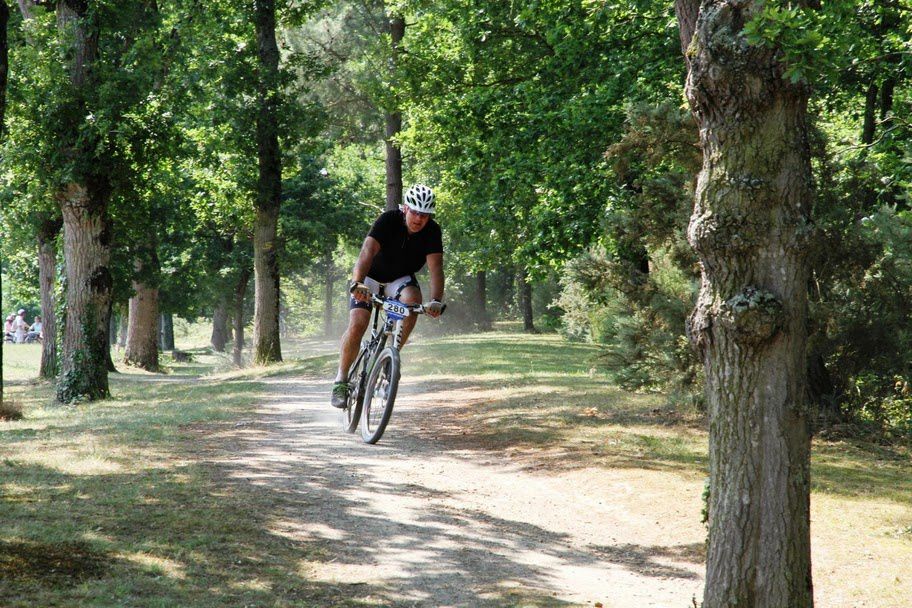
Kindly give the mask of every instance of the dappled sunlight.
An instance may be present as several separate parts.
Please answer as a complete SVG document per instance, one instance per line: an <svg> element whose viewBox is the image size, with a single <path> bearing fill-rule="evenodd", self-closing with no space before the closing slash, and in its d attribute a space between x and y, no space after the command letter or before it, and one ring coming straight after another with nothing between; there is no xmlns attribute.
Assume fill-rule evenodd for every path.
<svg viewBox="0 0 912 608"><path fill-rule="evenodd" d="M234 581L229 583L229 587L233 589L241 590L265 592L270 592L273 586L270 582L259 579L250 579L252 580Z"/></svg>
<svg viewBox="0 0 912 608"><path fill-rule="evenodd" d="M85 476L117 473L123 470L123 465L106 455L99 454L93 449L88 451L78 447L71 449L46 447L40 450L16 454L16 460L23 465L38 465L65 474Z"/></svg>
<svg viewBox="0 0 912 608"><path fill-rule="evenodd" d="M118 381L114 400L68 408L28 405L29 420L0 427L10 480L1 487L14 534L22 537L75 538L104 565L90 570L95 585L158 600L161 605L215 607L252 605L353 606L570 606L596 603L621 608L684 606L701 590L706 530L699 520L708 438L700 420L663 402L662 396L627 394L588 372L584 347L560 345L572 373L561 373L559 360L544 352L554 336L539 337L521 349L529 360L503 375L484 366L489 354L501 366L511 361L514 335L472 358L485 336L449 367L450 346L463 338L443 338L416 345L404 361L403 378L392 421L380 444L371 447L341 430L340 412L328 406L330 355L237 373L221 380L184 378L184 382ZM874 467L839 445L826 445L814 461L815 579L828 587L820 605L843 605L849 595L863 593L865 572L875 567L879 585L898 594L909 587L880 574L906 564L912 524L904 493L906 461L885 452ZM9 552L30 554L30 548L16 545ZM52 567L36 562L29 573ZM57 598L70 597L57 582ZM895 489L884 490L883 479L891 479Z"/></svg>
<svg viewBox="0 0 912 608"><path fill-rule="evenodd" d="M149 573L166 577L177 580L182 580L186 579L185 566L177 561L148 553L120 553L116 556L138 566Z"/></svg>

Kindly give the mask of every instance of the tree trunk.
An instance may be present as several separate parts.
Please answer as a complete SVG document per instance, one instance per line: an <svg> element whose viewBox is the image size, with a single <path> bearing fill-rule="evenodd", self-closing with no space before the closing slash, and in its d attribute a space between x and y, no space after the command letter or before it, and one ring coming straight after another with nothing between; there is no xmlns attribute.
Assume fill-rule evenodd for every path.
<svg viewBox="0 0 912 608"><path fill-rule="evenodd" d="M120 304L121 312L119 319L119 334L117 346L122 349L125 349L129 323L129 307Z"/></svg>
<svg viewBox="0 0 912 608"><path fill-rule="evenodd" d="M256 3L256 31L259 71L258 92L257 137L259 166L254 237L255 307L254 322L254 360L257 365L282 361L279 325L279 301L280 293L277 242L277 232L281 193L281 161L278 137L279 87L279 54L275 33L275 0L263 0Z"/></svg>
<svg viewBox="0 0 912 608"><path fill-rule="evenodd" d="M323 260L325 282L324 283L324 304L323 333L326 338L332 337L333 333L332 321L333 319L333 304L334 296L333 292L335 279L335 268L333 260L332 252L329 251L324 254L324 262Z"/></svg>
<svg viewBox="0 0 912 608"><path fill-rule="evenodd" d="M158 289L153 282L146 279L149 270L155 269L144 268L144 262L136 261L136 268L137 277L132 284L135 295L129 299L129 320L128 333L124 358L124 363L154 372L159 371L159 304ZM157 265L157 260L153 260L150 265Z"/></svg>
<svg viewBox="0 0 912 608"><path fill-rule="evenodd" d="M110 332L111 326L111 322L113 315L113 301L110 301L108 306L105 324L106 334L106 346L105 355L107 368L109 372L118 373L118 371L114 363L111 352L111 337Z"/></svg>
<svg viewBox="0 0 912 608"><path fill-rule="evenodd" d="M525 332L530 333L534 333L537 331L534 325L532 303L532 288L531 284L527 279L527 272L525 268L518 268L516 275L520 309L523 321L523 327Z"/></svg>
<svg viewBox="0 0 912 608"><path fill-rule="evenodd" d="M161 313L161 326L162 346L163 350L175 350L175 344L173 320L173 313Z"/></svg>
<svg viewBox="0 0 912 608"><path fill-rule="evenodd" d="M8 80L8 33L9 7L5 1L0 4L0 38L0 142L5 138L5 122L6 92Z"/></svg>
<svg viewBox="0 0 912 608"><path fill-rule="evenodd" d="M57 389L57 399L65 403L81 399L99 399L109 396L107 358L107 333L108 307L111 296L112 278L108 266L110 258L110 227L107 217L107 197L104 193L91 192L79 184L71 183L61 197L61 207L64 230L64 252L67 282L66 303L67 315L63 343L63 355Z"/></svg>
<svg viewBox="0 0 912 608"><path fill-rule="evenodd" d="M210 341L212 347L215 352L225 352L226 345L228 340L228 304L225 299L220 298L213 313L213 328Z"/></svg>
<svg viewBox="0 0 912 608"><path fill-rule="evenodd" d="M889 129L892 121L890 115L892 111L894 99L894 93L896 81L893 76L886 78L881 88L880 113L880 117L884 130Z"/></svg>
<svg viewBox="0 0 912 608"><path fill-rule="evenodd" d="M757 1L704 0L700 5L694 36L688 48L689 72L685 91L700 130L704 161L698 180L688 238L701 260L702 284L698 302L688 322L688 333L704 362L710 431L709 535L704 608L806 608L813 605L809 527L809 438L806 396L806 344L807 252L813 231L809 217L813 202L806 120L808 87L782 78L783 65L775 48L748 44L740 31L760 7Z"/></svg>
<svg viewBox="0 0 912 608"><path fill-rule="evenodd" d="M80 141L83 135L74 123L63 136L60 144L63 157L69 156L79 160L72 165L72 179L57 195L62 214L64 229L64 255L67 281L66 304L67 316L63 340L63 354L57 388L57 399L62 402L86 399L92 400L109 396L107 361L108 351L106 326L112 287L112 278L109 267L112 234L107 212L111 189L108 175L96 172L98 164L92 156L95 150L90 142ZM84 115L86 109L82 91L94 87L92 67L96 58L98 46L98 21L86 18L89 8L88 4L79 0L64 0L57 3L57 26L72 42L69 79L73 94L73 112Z"/></svg>
<svg viewBox="0 0 912 608"><path fill-rule="evenodd" d="M5 0L0 7L0 144L5 138L5 118L6 92L8 76L8 45L7 30L9 15L9 9ZM0 406L3 402L3 388L2 359L3 341L0 339Z"/></svg>
<svg viewBox="0 0 912 608"><path fill-rule="evenodd" d="M491 320L487 310L487 276L485 271L478 271L475 276L476 281L475 300L476 317L475 321L481 331L487 331L491 330L492 326Z"/></svg>
<svg viewBox="0 0 912 608"><path fill-rule="evenodd" d="M112 309L112 313L109 319L109 331L108 336L109 342L109 346L113 347L117 345L119 325L119 315L113 313L113 306Z"/></svg>
<svg viewBox="0 0 912 608"><path fill-rule="evenodd" d="M37 235L38 241L39 279L42 325L42 352L39 370L39 377L47 379L55 379L58 370L57 347L56 308L54 288L56 276L57 253L56 248L56 239L62 227L62 219L58 217L42 219Z"/></svg>
<svg viewBox="0 0 912 608"><path fill-rule="evenodd" d="M401 149L396 139L402 129L402 117L394 98L394 94L390 94L390 100L386 103L390 106L384 114L385 124L386 172L386 210L397 209L403 200L402 162ZM404 36L405 22L401 16L391 16L389 20L389 31L391 36L392 52L392 64L391 68L394 73L390 76L394 80L398 62L399 46Z"/></svg>
<svg viewBox="0 0 912 608"><path fill-rule="evenodd" d="M233 362L235 366L241 367L243 363L242 352L244 345L244 304L250 272L248 269L242 270L235 289L234 306L234 333L233 356Z"/></svg>

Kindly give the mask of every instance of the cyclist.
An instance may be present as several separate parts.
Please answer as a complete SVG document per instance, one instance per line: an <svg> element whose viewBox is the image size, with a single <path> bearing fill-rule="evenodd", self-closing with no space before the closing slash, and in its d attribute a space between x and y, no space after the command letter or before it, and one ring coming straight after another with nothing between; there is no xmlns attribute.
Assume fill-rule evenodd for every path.
<svg viewBox="0 0 912 608"><path fill-rule="evenodd" d="M364 241L358 259L355 264L350 289L350 314L348 327L342 339L339 368L333 385L331 402L334 407L343 408L351 388L349 383L348 372L357 355L361 339L370 321L372 293L396 299L407 304L419 304L423 302L421 290L415 275L426 263L429 269L431 302L426 308L429 316L438 317L441 311L444 286L442 237L440 227L431 217L435 210L435 195L428 186L417 184L409 188L404 197L406 203L398 209L386 211L376 220ZM401 347L405 343L417 319L417 315L411 315L403 321Z"/></svg>

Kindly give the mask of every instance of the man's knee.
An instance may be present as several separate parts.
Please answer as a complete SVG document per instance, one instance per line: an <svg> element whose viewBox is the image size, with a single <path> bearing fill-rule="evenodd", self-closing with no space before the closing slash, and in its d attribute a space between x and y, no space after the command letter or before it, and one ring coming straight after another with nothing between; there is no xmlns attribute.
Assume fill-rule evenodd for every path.
<svg viewBox="0 0 912 608"><path fill-rule="evenodd" d="M417 287L410 286L403 289L399 299L404 303L409 304L421 304L423 300L421 292Z"/></svg>

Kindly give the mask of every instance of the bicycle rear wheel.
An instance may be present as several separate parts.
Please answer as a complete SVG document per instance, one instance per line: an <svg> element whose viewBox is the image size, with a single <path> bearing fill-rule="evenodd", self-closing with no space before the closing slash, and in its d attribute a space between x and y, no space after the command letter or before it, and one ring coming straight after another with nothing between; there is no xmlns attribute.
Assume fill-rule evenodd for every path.
<svg viewBox="0 0 912 608"><path fill-rule="evenodd" d="M358 427L362 411L362 406L365 392L366 378L365 368L366 362L365 351L361 350L358 357L349 370L349 381L352 382L352 389L349 395L347 404L343 411L342 422L343 428L346 432L353 433Z"/></svg>
<svg viewBox="0 0 912 608"><path fill-rule="evenodd" d="M363 411L361 417L361 433L363 441L370 444L375 444L382 436L391 416L400 378L400 362L399 351L393 347L387 347L379 354L374 364L365 388L363 402Z"/></svg>

